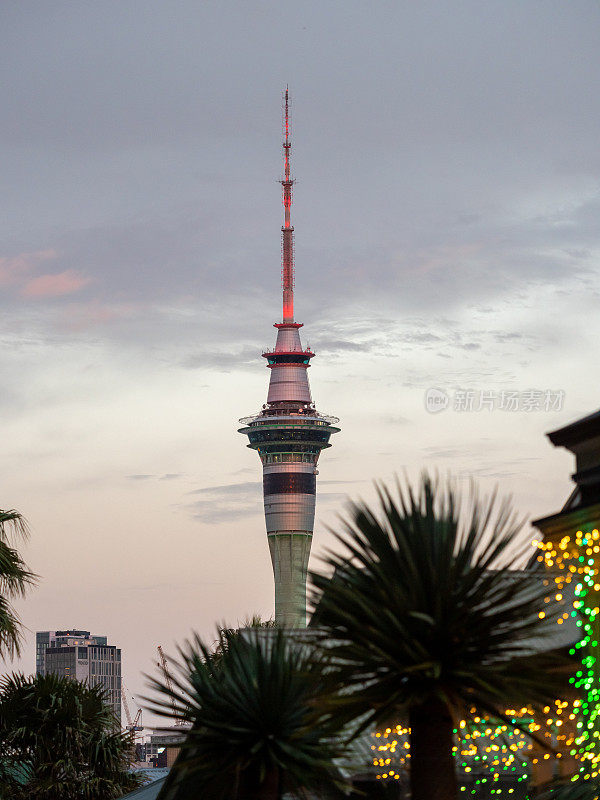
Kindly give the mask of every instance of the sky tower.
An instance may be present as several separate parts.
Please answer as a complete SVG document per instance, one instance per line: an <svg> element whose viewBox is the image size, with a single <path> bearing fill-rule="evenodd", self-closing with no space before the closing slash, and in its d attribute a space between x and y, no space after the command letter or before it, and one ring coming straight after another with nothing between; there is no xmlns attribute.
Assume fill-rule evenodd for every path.
<svg viewBox="0 0 600 800"><path fill-rule="evenodd" d="M318 414L311 397L307 371L315 354L302 346L299 333L302 323L294 322L294 258L293 243L294 229L291 223L292 189L294 182L290 170L291 136L288 88L284 98L284 174L281 183L283 191L284 221L282 228L282 279L283 299L282 322L273 324L277 331L275 348L262 354L271 372L267 401L258 414L240 419L243 427L238 431L248 436L248 446L258 452L263 466L264 507L267 533L275 580L275 619L279 626L306 627L306 577L314 524L317 464L321 450L328 448L331 434L339 431L337 418Z"/></svg>

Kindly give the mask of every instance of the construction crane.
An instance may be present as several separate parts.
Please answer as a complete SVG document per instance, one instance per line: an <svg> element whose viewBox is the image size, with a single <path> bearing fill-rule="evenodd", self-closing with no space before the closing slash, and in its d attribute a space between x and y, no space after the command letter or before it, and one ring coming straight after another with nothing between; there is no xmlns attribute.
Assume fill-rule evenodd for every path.
<svg viewBox="0 0 600 800"><path fill-rule="evenodd" d="M132 718L127 699L124 682L122 680L121 689L121 697L127 721L126 729L131 732L133 737L135 737L136 733L143 731L142 718L142 709L138 708L137 712L134 719Z"/></svg>
<svg viewBox="0 0 600 800"><path fill-rule="evenodd" d="M177 717L177 710L175 700L173 696L173 683L169 672L166 658L161 645L157 645L157 650L160 660L157 664L164 674L166 685L170 693L170 701L174 717ZM175 724L177 726L185 726L185 722L180 719L176 719Z"/></svg>

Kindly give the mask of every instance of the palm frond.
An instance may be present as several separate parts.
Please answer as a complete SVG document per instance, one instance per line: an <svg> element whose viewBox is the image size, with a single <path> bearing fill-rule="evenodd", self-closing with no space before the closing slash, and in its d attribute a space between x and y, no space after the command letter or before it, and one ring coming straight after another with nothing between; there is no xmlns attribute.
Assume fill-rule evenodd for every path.
<svg viewBox="0 0 600 800"><path fill-rule="evenodd" d="M115 727L115 720L103 688L54 675L26 677L18 673L0 678L0 743L5 769L0 779L0 786L17 800L34 797L44 800L83 800L101 800L120 797L124 792L136 787L139 782L129 771L130 738Z"/></svg>
<svg viewBox="0 0 600 800"><path fill-rule="evenodd" d="M28 537L28 525L20 513L14 510L0 510L0 658L20 656L22 639L20 619L9 601L24 596L28 588L37 582L37 576L29 570L13 544L16 539L24 539Z"/></svg>
<svg viewBox="0 0 600 800"><path fill-rule="evenodd" d="M171 716L173 700L180 719L193 722L177 765L161 797L181 799L192 795L231 800L266 783L275 776L282 787L299 798L305 790L317 789L325 796L338 795L346 785L336 761L345 754L339 739L339 728L326 701L330 688L322 663L315 661L308 647L290 640L282 630L258 628L233 633L226 629L219 632L219 640L225 643L217 660L213 652L198 636L179 652L179 668L171 689L158 679L151 679L151 687L159 693L149 706L152 711Z"/></svg>
<svg viewBox="0 0 600 800"><path fill-rule="evenodd" d="M20 655L23 638L20 619L13 608L4 597L0 596L0 655L3 659L7 656L11 658Z"/></svg>
<svg viewBox="0 0 600 800"><path fill-rule="evenodd" d="M385 485L378 485L379 508L375 510L362 503L354 503L335 537L343 552L327 551L324 572L311 574L314 612L310 627L321 632L321 644L336 664L340 681L346 688L339 701L349 717L365 714L361 728L387 721L434 697L445 702L459 718L474 706L503 719L506 704L543 706L566 691L570 661L552 650L557 618L565 609L560 602L543 603L547 592L539 572L517 570L531 545L508 501L480 498L472 484L467 500L462 499L452 479L443 483L425 474L418 489L398 484L395 496ZM543 606L546 617L538 617Z"/></svg>
<svg viewBox="0 0 600 800"><path fill-rule="evenodd" d="M29 528L26 520L18 511L13 509L9 510L0 510L0 540L5 541L14 541L15 538L22 539L27 539L29 536Z"/></svg>

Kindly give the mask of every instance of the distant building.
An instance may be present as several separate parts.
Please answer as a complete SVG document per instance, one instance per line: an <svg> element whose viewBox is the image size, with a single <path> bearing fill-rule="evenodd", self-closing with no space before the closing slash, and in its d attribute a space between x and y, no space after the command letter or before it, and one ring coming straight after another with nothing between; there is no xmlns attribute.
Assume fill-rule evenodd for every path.
<svg viewBox="0 0 600 800"><path fill-rule="evenodd" d="M78 640L86 639L93 642L98 645L107 645L107 636L91 635L88 631L73 630L69 631L45 631L36 633L36 675L45 674L44 663L46 649L51 646L68 646L84 644Z"/></svg>
<svg viewBox="0 0 600 800"><path fill-rule="evenodd" d="M532 522L542 535L538 542L539 551L538 560L545 563L554 590L562 594L568 602L566 618L557 620L563 629L572 617L576 622L575 634L571 638L571 653L581 665L572 678L574 697L566 698L573 706L560 709L561 720L555 723L555 743L564 750L560 763L563 774L575 773L572 780L582 781L596 775L597 765L600 761L600 738L598 734L598 714L600 710L600 674L597 667L600 657L597 615L600 602L600 410L547 434L554 447L563 447L575 455L575 470L571 477L574 484L571 494L560 511ZM551 777L551 761L539 759L538 777L544 781ZM551 723L552 713L546 722Z"/></svg>
<svg viewBox="0 0 600 800"><path fill-rule="evenodd" d="M140 749L141 760L152 763L155 768L170 768L174 763L179 752L181 744L185 739L189 726L184 726L176 726L171 729L163 729L150 735L149 740L145 743L138 746Z"/></svg>
<svg viewBox="0 0 600 800"><path fill-rule="evenodd" d="M576 470L571 476L575 486L563 507L558 513L532 522L546 536L554 536L569 534L576 529L597 528L600 524L600 410L548 434L548 438L555 447L563 447L575 455L576 462L575 466Z"/></svg>
<svg viewBox="0 0 600 800"><path fill-rule="evenodd" d="M76 630L36 632L36 674L55 674L81 681L86 681L91 685L100 685L107 691L109 703L120 724L121 718L121 649L107 643L107 636L91 635L89 631Z"/></svg>

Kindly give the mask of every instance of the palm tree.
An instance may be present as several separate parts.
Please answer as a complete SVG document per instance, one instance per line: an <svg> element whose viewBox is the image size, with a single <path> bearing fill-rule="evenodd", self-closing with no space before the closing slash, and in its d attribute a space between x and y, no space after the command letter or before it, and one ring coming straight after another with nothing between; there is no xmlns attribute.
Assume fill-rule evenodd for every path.
<svg viewBox="0 0 600 800"><path fill-rule="evenodd" d="M338 796L345 784L335 761L344 754L338 738L339 728L325 705L329 687L321 665L301 643L291 641L282 630L255 628L239 631L224 628L219 631L217 654L197 637L180 654L179 677L172 677L174 689L153 678L152 686L164 696L152 702L151 710L172 717L174 700L176 718L192 723L175 766L160 795L161 800L185 800L208 796L213 800L278 800L284 791L305 799L307 791L318 789L321 797Z"/></svg>
<svg viewBox="0 0 600 800"><path fill-rule="evenodd" d="M242 631L249 629L273 629L277 626L274 619L263 620L260 614L255 613L250 616L247 616L240 627L236 628L224 626L217 627L218 638L213 644L213 648L211 652L211 658L214 662L220 659L227 648L230 641L239 635L242 635Z"/></svg>
<svg viewBox="0 0 600 800"><path fill-rule="evenodd" d="M560 610L544 604L543 574L514 571L530 551L530 544L508 501L480 500L473 486L468 503L461 503L453 481L442 484L425 474L417 491L399 484L397 500L383 484L378 487L380 509L373 510L361 501L352 505L342 533L335 536L346 552L326 554L327 573L312 574L314 613L311 623L329 657L335 662L340 683L345 687L342 698L345 717L360 719L358 730L404 720L410 727L412 800L456 800L457 784L452 754L453 730L458 720L475 713L507 721L504 711L510 703L542 708L564 692L569 680L559 668L565 666L565 659L555 653L542 653Z"/></svg>
<svg viewBox="0 0 600 800"><path fill-rule="evenodd" d="M130 736L120 730L103 689L53 674L26 677L20 673L2 677L0 684L0 797L10 797L16 800L107 800L119 797L139 784L139 780L129 770Z"/></svg>
<svg viewBox="0 0 600 800"><path fill-rule="evenodd" d="M0 509L0 657L20 655L22 637L20 620L10 601L24 595L28 587L36 582L36 575L30 572L18 552L12 545L15 539L25 539L28 535L27 525L19 512L12 510L4 511Z"/></svg>

